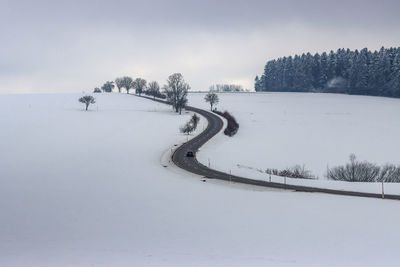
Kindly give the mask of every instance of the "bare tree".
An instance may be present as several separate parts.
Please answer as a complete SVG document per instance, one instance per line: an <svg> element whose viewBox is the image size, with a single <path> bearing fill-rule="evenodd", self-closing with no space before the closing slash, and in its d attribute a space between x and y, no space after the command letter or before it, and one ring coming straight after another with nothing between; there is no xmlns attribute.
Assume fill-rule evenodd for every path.
<svg viewBox="0 0 400 267"><path fill-rule="evenodd" d="M132 78L128 76L123 76L125 77L120 78L119 77L120 81L121 88L125 88L127 92L128 95L130 90L132 87L133 89L133 80Z"/></svg>
<svg viewBox="0 0 400 267"><path fill-rule="evenodd" d="M85 96L84 96L80 98L79 97L79 102L84 103L86 106L86 111L87 111L90 104L94 104L95 102L95 98L93 96L87 95Z"/></svg>
<svg viewBox="0 0 400 267"><path fill-rule="evenodd" d="M219 92L240 92L244 91L243 87L241 85L229 84L218 84L214 85L211 85L209 88L210 91Z"/></svg>
<svg viewBox="0 0 400 267"><path fill-rule="evenodd" d="M211 107L211 110L213 110L213 106L218 104L219 102L219 98L217 94L213 92L208 92L210 93L207 93L205 97L205 101L209 103Z"/></svg>
<svg viewBox="0 0 400 267"><path fill-rule="evenodd" d="M177 106L179 111L179 114L181 114L182 110L187 104L188 100L187 99L187 91L179 97L177 102Z"/></svg>
<svg viewBox="0 0 400 267"><path fill-rule="evenodd" d="M115 86L114 87L114 82L112 81L108 81L100 88L105 92L112 92L112 91Z"/></svg>
<svg viewBox="0 0 400 267"><path fill-rule="evenodd" d="M121 88L125 87L124 86L123 82L123 78L116 78L115 80L115 84L117 87L120 94L121 92Z"/></svg>
<svg viewBox="0 0 400 267"><path fill-rule="evenodd" d="M193 126L193 130L196 130L198 124L200 120L200 117L195 114L193 114L193 116L191 118L190 122Z"/></svg>
<svg viewBox="0 0 400 267"><path fill-rule="evenodd" d="M160 95L160 87L157 81L153 81L148 84L148 88L149 94L153 96L155 99L155 97Z"/></svg>
<svg viewBox="0 0 400 267"><path fill-rule="evenodd" d="M172 105L176 112L179 112L180 115L182 110L186 105L187 103L187 94L190 87L184 80L182 74L178 73L174 74L170 75L167 80L167 84L164 86L164 90L167 97L168 102Z"/></svg>
<svg viewBox="0 0 400 267"><path fill-rule="evenodd" d="M131 86L135 89L136 93L137 94L141 95L142 93L146 88L147 83L145 79L139 78L138 78L133 81L133 86Z"/></svg>

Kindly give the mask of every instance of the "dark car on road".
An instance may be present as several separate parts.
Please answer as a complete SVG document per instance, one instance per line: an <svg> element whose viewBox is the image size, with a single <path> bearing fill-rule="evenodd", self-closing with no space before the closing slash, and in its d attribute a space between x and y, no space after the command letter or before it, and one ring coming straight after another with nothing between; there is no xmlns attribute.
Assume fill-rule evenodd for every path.
<svg viewBox="0 0 400 267"><path fill-rule="evenodd" d="M186 157L194 157L194 155L193 151L189 151L186 153Z"/></svg>

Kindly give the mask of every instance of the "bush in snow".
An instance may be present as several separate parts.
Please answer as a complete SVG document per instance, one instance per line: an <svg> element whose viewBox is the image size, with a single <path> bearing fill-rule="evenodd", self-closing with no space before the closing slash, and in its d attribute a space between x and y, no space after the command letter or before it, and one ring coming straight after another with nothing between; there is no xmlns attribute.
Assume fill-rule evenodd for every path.
<svg viewBox="0 0 400 267"><path fill-rule="evenodd" d="M367 162L361 162L357 160L355 155L351 154L349 160L351 161L344 166L338 166L331 169L328 168L327 173L327 178L332 180L336 180L352 182L375 182L379 174L380 169L377 165Z"/></svg>
<svg viewBox="0 0 400 267"><path fill-rule="evenodd" d="M226 129L224 130L224 134L230 136L230 137L236 134L239 128L239 124L238 124L233 116L228 112L227 111L223 112L224 113L214 110L213 112L219 115L224 117L227 121L228 123Z"/></svg>
<svg viewBox="0 0 400 267"><path fill-rule="evenodd" d="M316 178L309 170L305 169L305 166L296 165L296 166L288 168L282 170L274 169L268 169L264 171L268 174L279 176L292 178L311 179L316 179Z"/></svg>
<svg viewBox="0 0 400 267"><path fill-rule="evenodd" d="M382 167L372 163L365 161L362 162L357 160L355 155L351 153L350 158L350 162L343 166L338 166L327 170L327 178L332 180L336 180L354 182L400 182L400 167L392 164L387 164Z"/></svg>
<svg viewBox="0 0 400 267"><path fill-rule="evenodd" d="M100 88L96 87L94 90L94 93L101 93L101 92Z"/></svg>
<svg viewBox="0 0 400 267"><path fill-rule="evenodd" d="M87 95L85 96L84 96L80 98L79 97L79 102L84 103L86 106L86 111L88 110L88 106L91 104L94 104L95 102L95 98L93 96Z"/></svg>
<svg viewBox="0 0 400 267"><path fill-rule="evenodd" d="M196 114L193 114L193 115L189 121L184 125L180 128L180 131L189 135L192 132L197 128L198 123L200 119Z"/></svg>
<svg viewBox="0 0 400 267"><path fill-rule="evenodd" d="M191 122L190 121L186 123L185 122L185 126L184 124L180 129L181 133L184 133L188 135L195 130L194 129L194 128Z"/></svg>
<svg viewBox="0 0 400 267"><path fill-rule="evenodd" d="M378 182L400 182L400 167L392 164L387 164L382 167L381 166L380 172L377 179Z"/></svg>

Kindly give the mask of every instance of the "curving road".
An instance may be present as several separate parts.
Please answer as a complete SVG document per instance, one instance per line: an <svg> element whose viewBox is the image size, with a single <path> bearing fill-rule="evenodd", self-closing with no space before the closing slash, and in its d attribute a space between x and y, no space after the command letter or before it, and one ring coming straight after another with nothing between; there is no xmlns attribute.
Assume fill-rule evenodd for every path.
<svg viewBox="0 0 400 267"><path fill-rule="evenodd" d="M383 198L382 194L337 190L295 185L291 185L279 183L257 180L233 175L209 168L197 161L196 157L186 157L186 152L191 151L196 152L203 145L220 131L223 126L223 120L218 116L205 110L187 106L186 110L195 112L205 117L208 122L208 126L205 130L195 137L177 148L172 156L173 162L179 167L190 172L212 179L216 179L266 187L305 192L326 193L331 194L362 197L377 198ZM395 195L385 194L384 199L391 199L400 200L400 195ZM142 97L166 104L169 104L165 101L143 96Z"/></svg>

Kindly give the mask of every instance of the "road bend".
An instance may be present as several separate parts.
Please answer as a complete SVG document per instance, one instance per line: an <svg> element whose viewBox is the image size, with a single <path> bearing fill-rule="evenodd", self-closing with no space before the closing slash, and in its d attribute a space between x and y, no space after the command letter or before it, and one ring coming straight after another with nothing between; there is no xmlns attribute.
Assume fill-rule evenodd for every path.
<svg viewBox="0 0 400 267"><path fill-rule="evenodd" d="M186 106L186 110L194 112L199 114L206 118L208 122L207 128L198 135L176 149L172 156L172 160L174 164L183 169L190 172L204 177L210 179L217 179L232 182L272 188L296 191L301 192L322 193L349 196L375 198L380 198L400 200L400 195L385 194L384 197L382 194L340 190L321 188L297 185L292 185L266 181L247 178L238 176L212 169L197 161L196 153L204 144L222 130L223 126L223 120L218 116L205 110L189 106ZM144 96L141 97L162 103L169 104L167 101ZM195 156L193 157L187 157L186 155L188 151L192 151Z"/></svg>

